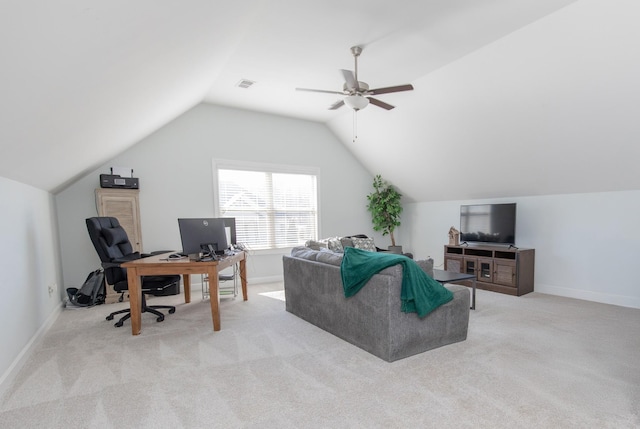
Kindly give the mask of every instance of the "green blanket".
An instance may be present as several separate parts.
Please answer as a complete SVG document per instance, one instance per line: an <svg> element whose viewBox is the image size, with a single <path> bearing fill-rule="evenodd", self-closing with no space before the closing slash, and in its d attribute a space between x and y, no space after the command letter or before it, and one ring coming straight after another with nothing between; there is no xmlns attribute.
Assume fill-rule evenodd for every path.
<svg viewBox="0 0 640 429"><path fill-rule="evenodd" d="M453 300L453 293L445 288L441 284L430 277L411 259L403 255L373 252L347 247L344 251L344 255L341 265L341 275L344 289L345 297L350 297L356 294L369 280L373 275L390 266L398 264L402 265L403 273L401 295L401 310L406 313L416 312L419 317L423 317L441 305Z"/></svg>

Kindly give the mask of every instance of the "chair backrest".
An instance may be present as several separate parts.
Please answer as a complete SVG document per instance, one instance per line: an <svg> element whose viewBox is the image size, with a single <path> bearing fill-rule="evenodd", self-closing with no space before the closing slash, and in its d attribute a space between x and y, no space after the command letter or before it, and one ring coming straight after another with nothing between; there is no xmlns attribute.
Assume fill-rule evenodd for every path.
<svg viewBox="0 0 640 429"><path fill-rule="evenodd" d="M116 259L125 257L134 253L133 248L124 229L120 224L117 218L113 217L93 217L86 219L86 223L89 235L103 265L108 283L114 286L118 290L117 284L127 281L126 270L119 267L112 267L104 266Z"/></svg>

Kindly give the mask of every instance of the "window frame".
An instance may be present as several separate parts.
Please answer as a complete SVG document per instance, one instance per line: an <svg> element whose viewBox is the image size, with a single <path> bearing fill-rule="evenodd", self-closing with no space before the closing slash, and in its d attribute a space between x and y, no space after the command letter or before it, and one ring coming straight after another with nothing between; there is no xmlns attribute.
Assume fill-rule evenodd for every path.
<svg viewBox="0 0 640 429"><path fill-rule="evenodd" d="M316 214L317 222L316 229L319 237L321 235L321 190L320 186L321 180L320 171L320 167L297 165L276 164L257 162L212 158L212 165L214 212L215 217L222 217L219 198L219 191L218 170L222 170L229 169L234 170L275 173L288 174L302 174L315 176L316 180L316 201L317 207ZM293 247L274 247L266 249L256 249L251 251L261 254L281 254L289 252Z"/></svg>

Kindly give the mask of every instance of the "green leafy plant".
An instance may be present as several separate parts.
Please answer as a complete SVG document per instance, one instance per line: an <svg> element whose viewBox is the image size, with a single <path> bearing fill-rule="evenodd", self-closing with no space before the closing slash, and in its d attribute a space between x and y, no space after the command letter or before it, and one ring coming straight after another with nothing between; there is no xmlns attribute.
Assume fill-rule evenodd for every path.
<svg viewBox="0 0 640 429"><path fill-rule="evenodd" d="M373 183L374 192L367 196L369 203L367 208L372 213L372 220L374 231L381 232L383 236L388 234L391 239L392 246L396 246L393 233L396 227L401 226L400 217L403 209L401 203L401 199L402 195L391 185L386 181L382 179L380 175L375 175Z"/></svg>

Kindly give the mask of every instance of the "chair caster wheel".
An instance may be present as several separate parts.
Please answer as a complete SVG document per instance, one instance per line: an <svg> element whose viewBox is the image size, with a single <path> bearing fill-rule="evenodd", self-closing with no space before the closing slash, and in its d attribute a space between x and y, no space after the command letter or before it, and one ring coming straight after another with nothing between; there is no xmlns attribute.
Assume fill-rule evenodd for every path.
<svg viewBox="0 0 640 429"><path fill-rule="evenodd" d="M161 316L157 318L157 322L162 322L164 320L164 316Z"/></svg>
<svg viewBox="0 0 640 429"><path fill-rule="evenodd" d="M175 308L171 308L173 309L169 309L168 313L172 314L175 313Z"/></svg>
<svg viewBox="0 0 640 429"><path fill-rule="evenodd" d="M111 321L109 320L113 320L114 316L112 315L108 315L106 318L106 320Z"/></svg>
<svg viewBox="0 0 640 429"><path fill-rule="evenodd" d="M117 327L121 327L123 326L123 322L121 321L119 321L115 323L114 326Z"/></svg>

